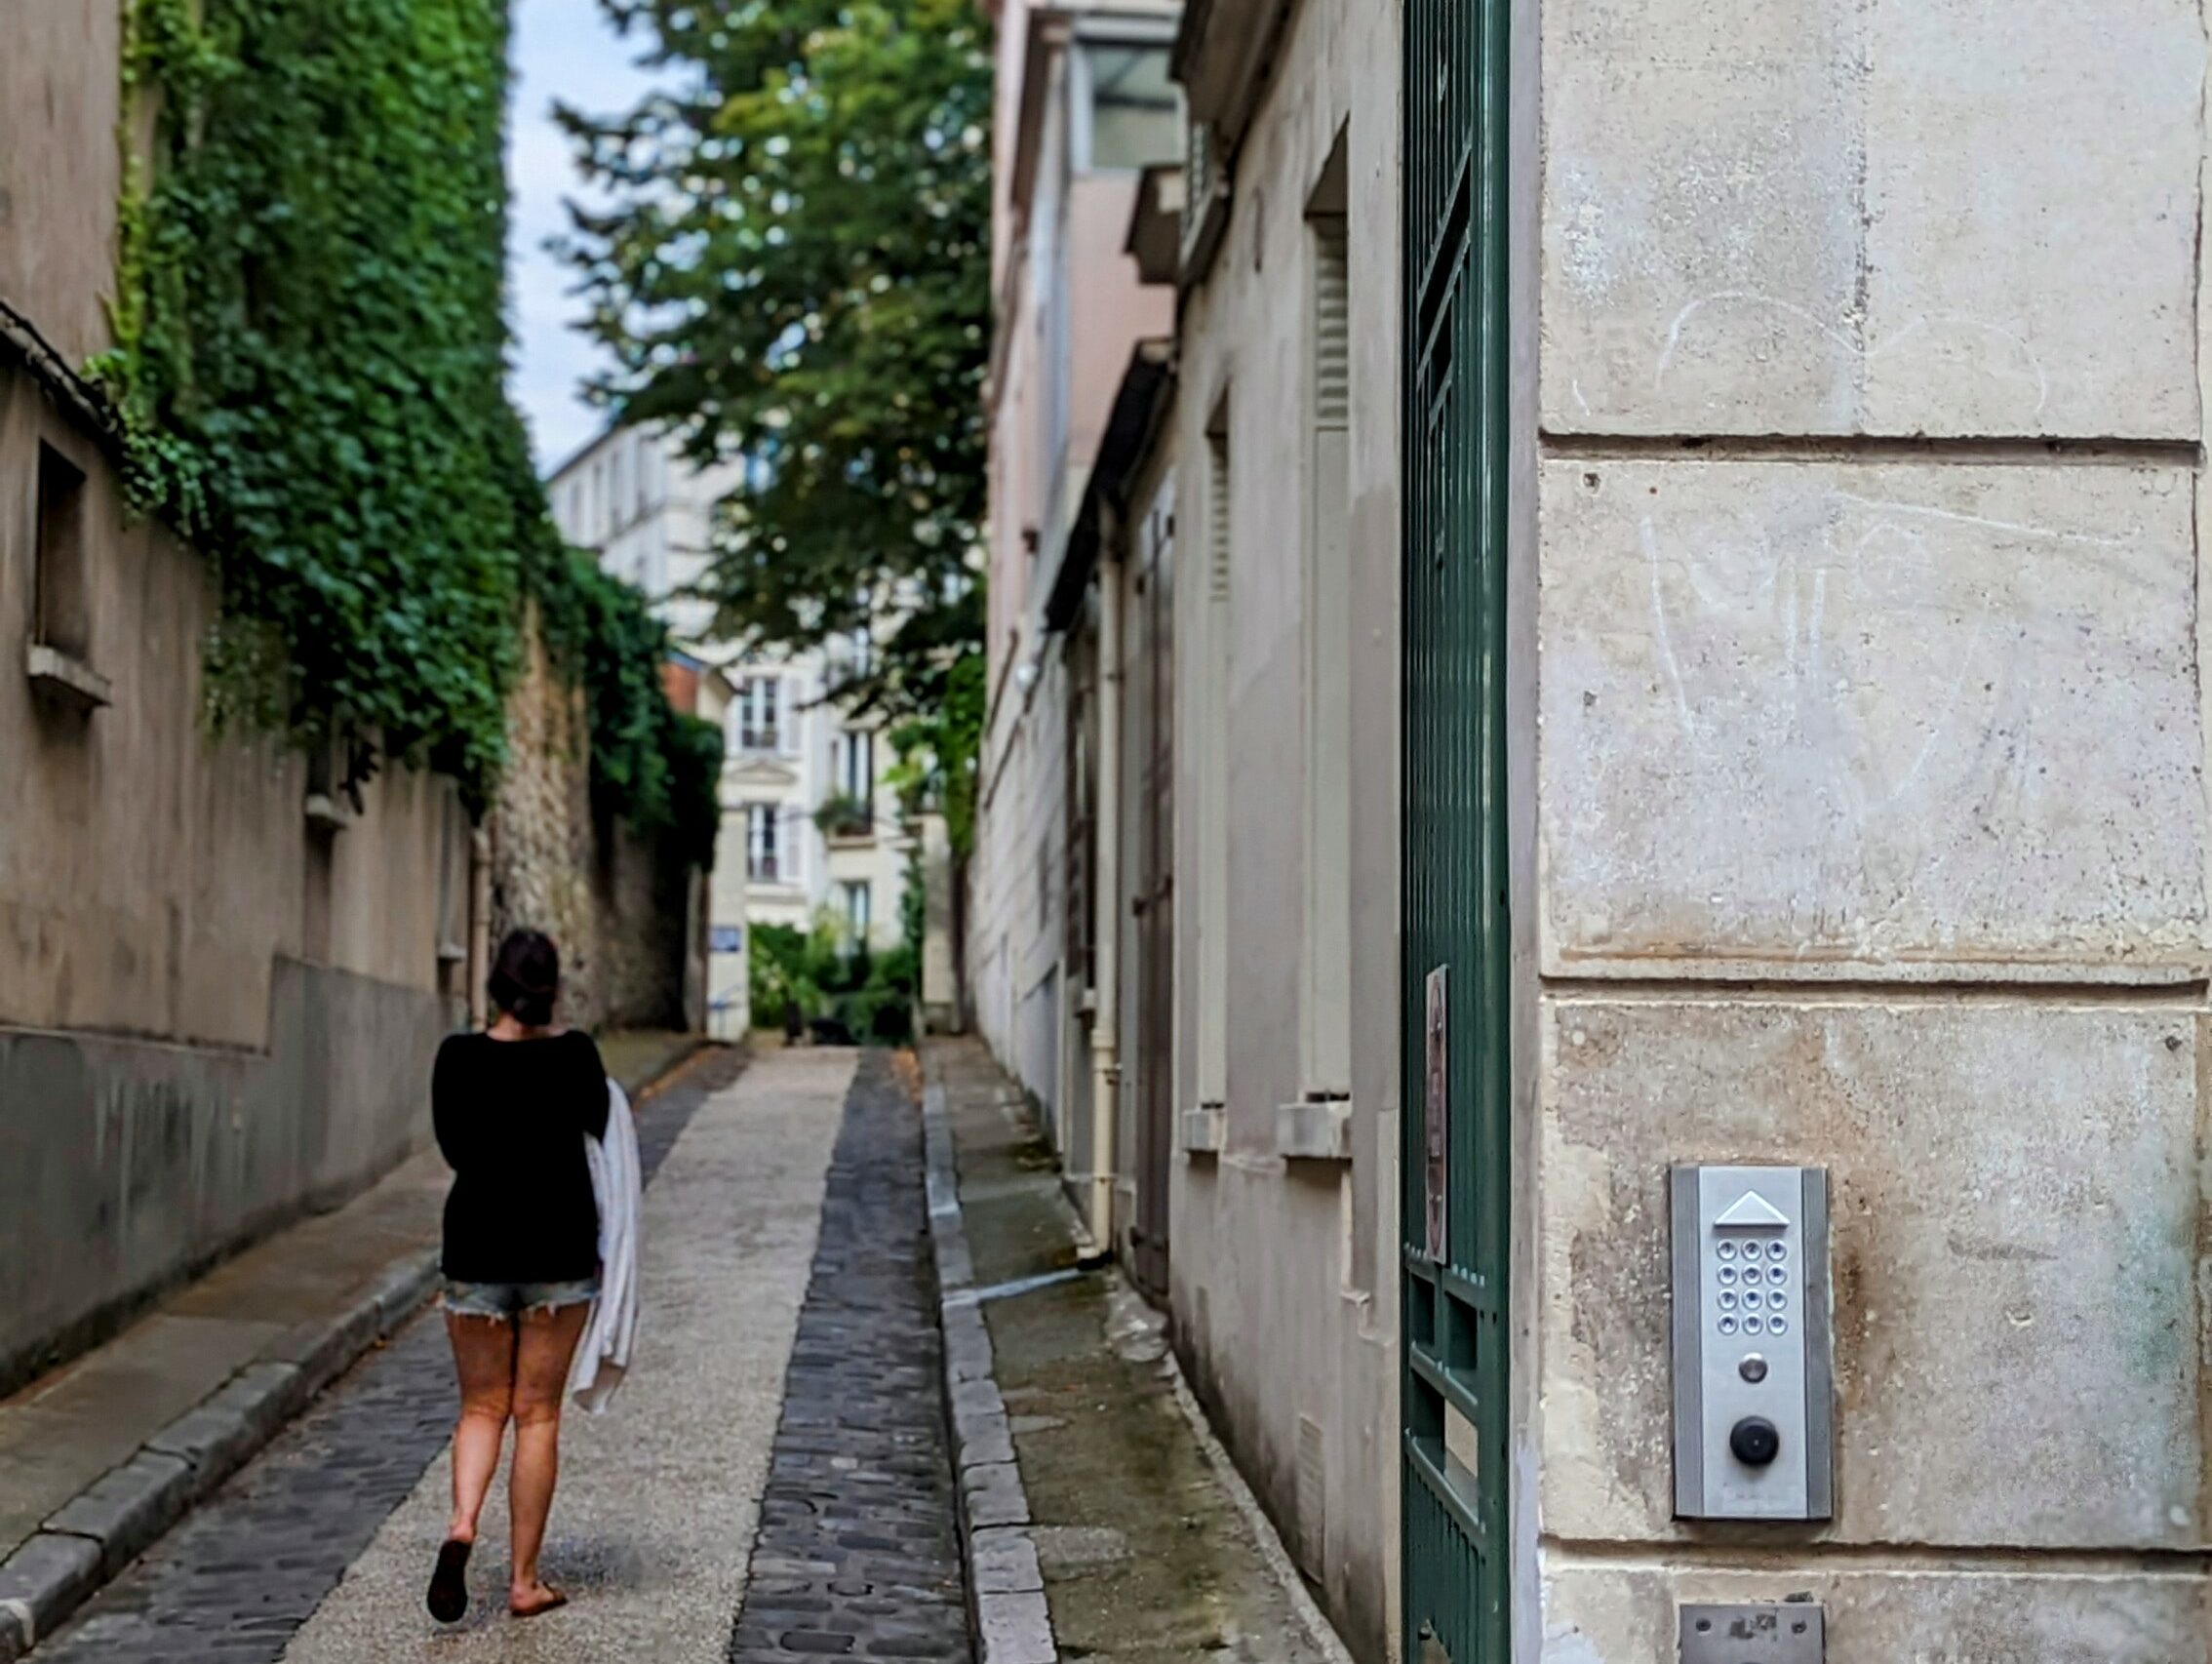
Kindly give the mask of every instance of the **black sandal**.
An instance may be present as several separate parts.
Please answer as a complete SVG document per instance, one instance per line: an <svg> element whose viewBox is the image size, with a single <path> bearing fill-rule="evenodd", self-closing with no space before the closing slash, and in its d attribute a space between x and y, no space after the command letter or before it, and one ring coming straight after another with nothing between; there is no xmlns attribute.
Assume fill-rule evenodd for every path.
<svg viewBox="0 0 2212 1664"><path fill-rule="evenodd" d="M458 1621L466 1612L468 1601L465 1573L472 1544L450 1538L440 1548L427 1595L427 1606L433 1617L442 1623L452 1624Z"/></svg>

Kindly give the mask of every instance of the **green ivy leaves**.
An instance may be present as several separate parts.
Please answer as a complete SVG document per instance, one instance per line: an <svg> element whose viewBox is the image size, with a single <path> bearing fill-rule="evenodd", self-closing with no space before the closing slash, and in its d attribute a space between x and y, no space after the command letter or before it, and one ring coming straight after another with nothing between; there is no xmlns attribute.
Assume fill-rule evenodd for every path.
<svg viewBox="0 0 2212 1664"><path fill-rule="evenodd" d="M90 367L120 413L137 498L182 530L216 564L223 615L206 655L212 719L278 730L305 743L369 739L388 754L451 771L480 808L498 773L525 600L536 601L556 649L590 697L595 787L641 827L669 827L684 813L708 850L717 813L696 803L705 743L668 709L658 679L667 642L638 598L559 542L502 380L509 340L502 310L507 196L502 162L508 13L486 0L129 0L125 83L153 120L152 155L132 169L123 209L114 349Z"/></svg>

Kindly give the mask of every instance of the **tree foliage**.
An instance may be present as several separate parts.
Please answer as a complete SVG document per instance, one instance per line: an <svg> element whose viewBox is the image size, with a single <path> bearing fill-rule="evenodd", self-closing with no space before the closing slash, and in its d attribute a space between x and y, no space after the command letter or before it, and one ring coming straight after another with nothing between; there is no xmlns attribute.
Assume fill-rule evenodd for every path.
<svg viewBox="0 0 2212 1664"><path fill-rule="evenodd" d="M208 660L211 715L370 756L373 749L449 770L481 807L500 765L525 600L536 602L554 651L590 694L595 783L641 826L696 817L704 741L668 709L658 682L665 643L641 602L558 539L503 380L508 338L502 311L507 200L502 159L508 11L498 0L128 0L127 105L154 111L154 145L127 178L112 350L91 366L122 423L136 498L170 521L215 562L223 609Z"/></svg>
<svg viewBox="0 0 2212 1664"><path fill-rule="evenodd" d="M895 621L848 701L905 717L941 707L958 665L977 654L982 633L977 549L985 502L982 387L988 354L991 72L986 29L973 0L604 0L619 28L649 35L661 85L631 111L608 120L563 111L587 177L612 208L577 215L570 249L592 301L592 327L618 366L597 389L624 421L667 426L696 461L758 459L757 484L726 504L703 594L717 605L719 634L781 652L818 646L888 616Z"/></svg>

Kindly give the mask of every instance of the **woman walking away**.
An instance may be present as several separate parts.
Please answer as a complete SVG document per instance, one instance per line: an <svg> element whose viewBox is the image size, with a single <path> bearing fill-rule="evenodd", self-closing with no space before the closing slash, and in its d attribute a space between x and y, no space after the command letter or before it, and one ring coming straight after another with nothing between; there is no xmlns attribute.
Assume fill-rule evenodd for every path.
<svg viewBox="0 0 2212 1664"><path fill-rule="evenodd" d="M573 1352L599 1287L598 1216L584 1137L605 1138L610 1090L598 1050L588 1035L552 1026L560 964L554 944L540 932L516 930L500 945L488 983L496 1017L485 1032L454 1035L439 1050L431 1088L438 1144L455 1174L444 1213L444 1308L460 1385L461 1408L453 1450L454 1512L428 1591L428 1608L442 1623L459 1620L467 1606L466 1566L509 1420L516 1428L510 1483L512 1561L508 1611L527 1618L562 1605L567 1597L540 1580L538 1560L556 1482L560 1414Z"/></svg>

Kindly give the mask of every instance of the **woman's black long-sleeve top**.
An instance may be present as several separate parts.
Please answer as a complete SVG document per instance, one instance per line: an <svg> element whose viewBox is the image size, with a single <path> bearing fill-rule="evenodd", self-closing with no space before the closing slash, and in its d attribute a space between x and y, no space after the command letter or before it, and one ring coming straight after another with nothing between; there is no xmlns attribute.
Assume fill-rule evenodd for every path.
<svg viewBox="0 0 2212 1664"><path fill-rule="evenodd" d="M608 1084L599 1052L588 1035L573 1030L545 1038L503 1041L479 1032L454 1035L441 1046L432 1076L433 1120L439 1146L455 1174L444 1212L443 1273L452 1280L478 1283L546 1283L589 1279L598 1273L598 1214L582 1137L604 1137L610 1109Z"/></svg>

